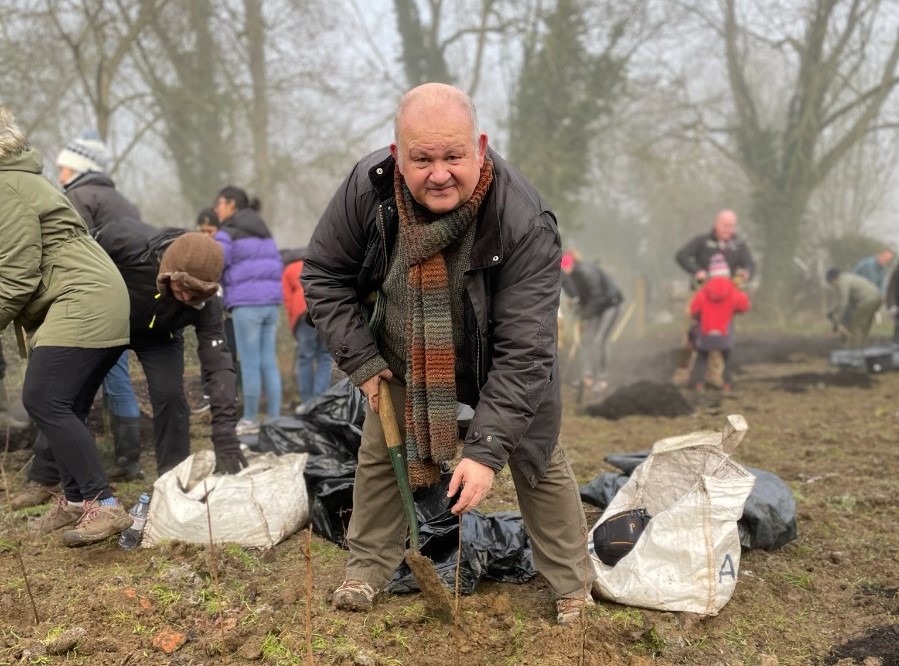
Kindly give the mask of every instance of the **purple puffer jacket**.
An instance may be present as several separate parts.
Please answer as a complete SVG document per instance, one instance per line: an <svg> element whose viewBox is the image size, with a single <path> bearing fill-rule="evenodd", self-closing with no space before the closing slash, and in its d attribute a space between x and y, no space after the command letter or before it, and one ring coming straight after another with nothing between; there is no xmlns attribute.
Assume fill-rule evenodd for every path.
<svg viewBox="0 0 899 666"><path fill-rule="evenodd" d="M281 278L283 266L277 246L266 224L254 209L246 208L240 210L225 221L214 237L222 246L224 253L224 269L222 280L225 309L244 306L280 305L283 301Z"/></svg>

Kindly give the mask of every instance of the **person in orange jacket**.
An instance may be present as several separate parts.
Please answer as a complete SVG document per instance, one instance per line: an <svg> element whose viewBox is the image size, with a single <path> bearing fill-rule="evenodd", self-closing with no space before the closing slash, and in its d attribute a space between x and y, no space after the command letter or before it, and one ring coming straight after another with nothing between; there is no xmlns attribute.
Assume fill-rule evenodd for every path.
<svg viewBox="0 0 899 666"><path fill-rule="evenodd" d="M690 376L689 385L699 391L704 389L704 380L710 352L720 351L724 361L724 366L722 392L730 392L732 385L732 373L730 361L730 353L733 347L733 314L746 312L750 306L749 296L734 285L728 265L722 254L716 254L711 259L708 274L709 278L695 294L690 305L690 313L697 321L694 336L694 344L697 354Z"/></svg>
<svg viewBox="0 0 899 666"><path fill-rule="evenodd" d="M307 308L304 291L300 281L303 265L303 250L283 251L282 256L285 266L282 276L282 286L289 325L297 343L296 366L296 378L298 391L303 402L323 393L330 387L333 361L326 345L321 339L307 317Z"/></svg>

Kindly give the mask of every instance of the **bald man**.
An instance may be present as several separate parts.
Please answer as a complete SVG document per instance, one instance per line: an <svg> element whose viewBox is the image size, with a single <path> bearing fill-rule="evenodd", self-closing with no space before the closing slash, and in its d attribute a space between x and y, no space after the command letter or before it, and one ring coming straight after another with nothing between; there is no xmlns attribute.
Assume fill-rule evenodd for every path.
<svg viewBox="0 0 899 666"><path fill-rule="evenodd" d="M487 135L480 132L472 102L461 90L442 84L424 84L405 94L395 115L395 143L360 160L334 196L309 242L302 280L312 320L340 367L368 398L347 539L350 554L344 582L331 597L336 609L367 612L402 560L407 527L379 419L379 384L387 382L404 438L409 475L414 485L425 486L438 482L441 464L457 460L448 493L455 514L475 509L491 489L495 474L508 464L538 568L555 594L557 621L564 626L577 620L592 601L589 593L594 575L585 547L586 524L576 481L559 440L561 400L557 361L557 318L561 281L561 245L555 217L535 189L487 145ZM455 418L458 400L476 410L464 441L460 443Z"/></svg>
<svg viewBox="0 0 899 666"><path fill-rule="evenodd" d="M710 233L703 233L693 238L676 253L676 262L695 279L695 283L702 283L707 279L709 266L712 256L719 253L723 255L733 275L744 282L750 280L755 271L755 265L750 250L744 240L736 234L738 220L735 211L725 209L719 212Z"/></svg>

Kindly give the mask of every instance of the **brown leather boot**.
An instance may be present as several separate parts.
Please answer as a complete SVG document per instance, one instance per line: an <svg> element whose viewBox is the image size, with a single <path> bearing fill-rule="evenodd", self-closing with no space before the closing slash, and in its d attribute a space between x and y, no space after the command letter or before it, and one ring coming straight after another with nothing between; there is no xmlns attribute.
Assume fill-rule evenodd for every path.
<svg viewBox="0 0 899 666"><path fill-rule="evenodd" d="M60 483L49 485L45 485L32 480L28 480L24 487L18 494L14 496L10 502L11 509L16 510L40 505L50 501L56 495L62 492L62 488Z"/></svg>

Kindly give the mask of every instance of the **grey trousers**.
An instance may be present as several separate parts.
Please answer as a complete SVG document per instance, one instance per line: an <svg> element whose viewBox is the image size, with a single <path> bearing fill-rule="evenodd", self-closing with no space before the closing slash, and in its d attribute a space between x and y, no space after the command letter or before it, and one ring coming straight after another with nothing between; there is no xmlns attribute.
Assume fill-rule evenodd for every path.
<svg viewBox="0 0 899 666"><path fill-rule="evenodd" d="M561 444L557 442L547 473L534 489L513 464L510 468L525 526L530 536L535 564L557 597L576 597L589 591L595 576L586 548L587 526L576 480ZM384 588L402 561L408 528L394 474L388 454L379 416L367 408L364 422L353 496L353 510L347 531L347 543L350 553L346 570L346 578L364 581L376 589ZM390 388L401 432L404 437L405 387L391 382Z"/></svg>
<svg viewBox="0 0 899 666"><path fill-rule="evenodd" d="M581 358L582 376L597 381L603 381L607 379L607 367L609 355L609 337L620 311L620 306L616 305L606 309L598 316L585 318L581 344Z"/></svg>

